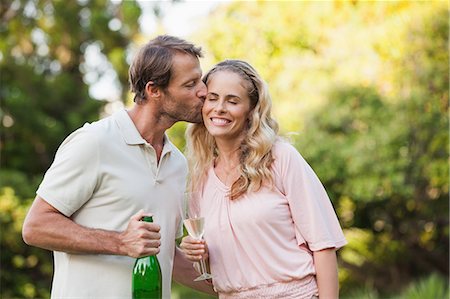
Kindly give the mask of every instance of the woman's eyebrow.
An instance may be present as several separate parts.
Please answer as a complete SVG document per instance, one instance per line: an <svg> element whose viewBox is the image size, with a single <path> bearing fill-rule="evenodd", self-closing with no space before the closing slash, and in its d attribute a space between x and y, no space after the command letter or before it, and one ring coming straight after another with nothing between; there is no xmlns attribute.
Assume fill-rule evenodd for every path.
<svg viewBox="0 0 450 299"><path fill-rule="evenodd" d="M228 99L229 98L235 98L240 100L241 98L237 95L231 94L229 94L224 97Z"/></svg>
<svg viewBox="0 0 450 299"><path fill-rule="evenodd" d="M226 97L224 98L234 98L241 99L238 95L232 94L228 94L224 96ZM219 94L218 94L214 92L208 92L207 95L211 95L214 96L219 97Z"/></svg>

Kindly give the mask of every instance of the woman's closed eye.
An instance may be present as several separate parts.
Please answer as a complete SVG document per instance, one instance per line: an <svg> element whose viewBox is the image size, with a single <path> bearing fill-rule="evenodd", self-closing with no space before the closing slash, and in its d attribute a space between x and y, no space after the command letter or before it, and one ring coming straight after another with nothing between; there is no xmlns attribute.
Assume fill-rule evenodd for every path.
<svg viewBox="0 0 450 299"><path fill-rule="evenodd" d="M219 98L218 97L214 95L209 94L206 96L206 100L209 101L215 101Z"/></svg>

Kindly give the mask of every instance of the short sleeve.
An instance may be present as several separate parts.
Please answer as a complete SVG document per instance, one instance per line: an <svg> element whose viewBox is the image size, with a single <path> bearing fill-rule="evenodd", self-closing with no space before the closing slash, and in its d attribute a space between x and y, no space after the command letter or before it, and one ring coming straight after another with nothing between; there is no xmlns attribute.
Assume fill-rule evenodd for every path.
<svg viewBox="0 0 450 299"><path fill-rule="evenodd" d="M317 176L297 150L291 145L286 142L278 142L274 147L273 154L275 159L274 166L276 174L275 179L275 183L277 187L285 196L288 201L295 227L297 240L299 245L306 243L312 251L316 251L328 248L339 248L343 246L347 243L344 236L337 217L331 202L322 184Z"/></svg>
<svg viewBox="0 0 450 299"><path fill-rule="evenodd" d="M99 143L94 133L87 130L83 127L69 135L59 148L52 164L46 173L43 180L36 193L63 214L69 217L91 198L97 184L97 176L99 161Z"/></svg>

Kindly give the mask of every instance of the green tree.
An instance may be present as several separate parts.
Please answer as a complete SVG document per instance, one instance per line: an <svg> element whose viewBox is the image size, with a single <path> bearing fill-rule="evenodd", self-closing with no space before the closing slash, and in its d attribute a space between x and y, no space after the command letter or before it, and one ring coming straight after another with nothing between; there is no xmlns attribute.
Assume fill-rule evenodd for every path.
<svg viewBox="0 0 450 299"><path fill-rule="evenodd" d="M383 45L378 44L377 50L385 61L394 66L395 85L389 97L383 97L373 88L359 87L338 88L328 95L329 103L309 118L303 135L298 144L319 174L334 199L343 224L348 227L347 234L350 244L342 250L343 271L345 291L350 283L357 284L365 283L385 294L389 291L398 290L412 280L436 272L448 277L449 232L448 227L449 196L448 137L448 87L449 61L447 49L448 37L447 11L441 8L413 14L416 18L402 30L398 43L403 52L401 56L390 56L395 52Z"/></svg>
<svg viewBox="0 0 450 299"><path fill-rule="evenodd" d="M275 115L280 121L283 132L293 131L297 146L318 173L331 196L350 242L341 252L341 278L344 292L361 285L384 292L399 290L411 280L436 271L448 278L448 64L448 5L438 1L427 2L339 1L278 2L258 1L254 2L234 2L220 7L211 14L207 32L201 32L195 37L205 45L210 65L226 58L240 58L248 61L256 67L269 84L274 104Z"/></svg>
<svg viewBox="0 0 450 299"><path fill-rule="evenodd" d="M31 176L41 175L51 162L57 146L68 133L81 126L84 122L98 119L100 108L104 102L93 100L89 94L86 81L94 81L85 75L97 76L102 75L102 71L114 71L100 68L89 71L86 62L86 49L99 48L100 55L104 55L116 70L120 83L126 85L127 77L126 49L139 29L137 20L140 14L140 9L135 2L125 1L116 6L107 1L24 1L2 2L2 8L0 34L1 65L1 111L2 123L1 164L3 170L13 169Z"/></svg>

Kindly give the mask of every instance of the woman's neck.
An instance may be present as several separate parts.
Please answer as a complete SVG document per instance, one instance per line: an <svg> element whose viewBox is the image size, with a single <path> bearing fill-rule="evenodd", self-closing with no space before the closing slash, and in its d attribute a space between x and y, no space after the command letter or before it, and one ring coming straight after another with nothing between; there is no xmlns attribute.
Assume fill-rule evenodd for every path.
<svg viewBox="0 0 450 299"><path fill-rule="evenodd" d="M235 181L239 178L240 174L239 168L240 160L240 144L235 144L234 146L228 145L230 146L220 146L217 144L218 155L214 162L215 173L220 180L227 186L231 187Z"/></svg>
<svg viewBox="0 0 450 299"><path fill-rule="evenodd" d="M240 153L241 141L236 140L236 142L222 141L216 140L218 155L216 162L216 166L219 163L225 166L225 168L228 168L236 166L240 161Z"/></svg>

